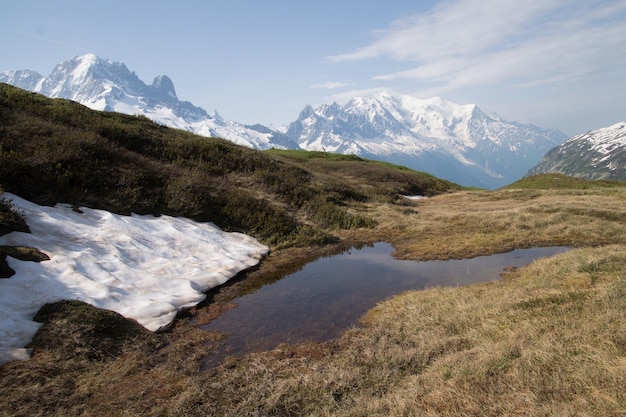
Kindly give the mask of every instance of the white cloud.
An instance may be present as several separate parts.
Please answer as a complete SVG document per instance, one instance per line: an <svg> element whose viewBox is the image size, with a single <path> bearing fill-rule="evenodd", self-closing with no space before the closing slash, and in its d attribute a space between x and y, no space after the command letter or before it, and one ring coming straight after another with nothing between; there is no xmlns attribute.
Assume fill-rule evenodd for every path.
<svg viewBox="0 0 626 417"><path fill-rule="evenodd" d="M615 74L615 69L626 67L626 0L583 1L573 0L529 0L522 2L514 0L451 0L441 2L429 12L412 16L393 22L389 28L376 32L372 43L345 54L329 57L334 63L386 57L415 64L411 69L373 75L374 80L385 81L408 79L420 82L424 93L438 95L465 87L504 83L519 86L536 86L555 83L573 84L590 77L601 77L605 73Z"/></svg>
<svg viewBox="0 0 626 417"><path fill-rule="evenodd" d="M308 88L315 89L336 89L351 85L351 83L345 82L339 82L327 81L329 82L320 83L312 85Z"/></svg>

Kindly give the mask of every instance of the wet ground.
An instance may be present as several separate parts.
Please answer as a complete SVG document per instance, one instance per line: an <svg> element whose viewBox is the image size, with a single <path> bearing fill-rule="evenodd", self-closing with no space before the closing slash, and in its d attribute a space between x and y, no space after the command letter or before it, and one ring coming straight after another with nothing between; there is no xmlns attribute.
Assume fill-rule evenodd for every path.
<svg viewBox="0 0 626 417"><path fill-rule="evenodd" d="M322 342L336 338L351 327L358 326L360 318L380 301L408 290L416 290L437 286L457 286L498 280L506 269L522 267L536 259L567 251L565 247L519 249L505 253L459 260L435 261L419 261L399 260L392 257L393 247L385 242L372 245L349 249L340 254L324 257L307 264L283 278L233 300L229 307L219 312L219 317L202 327L206 330L226 334L218 354L208 360L212 362L220 361L224 356L271 350L281 343Z"/></svg>

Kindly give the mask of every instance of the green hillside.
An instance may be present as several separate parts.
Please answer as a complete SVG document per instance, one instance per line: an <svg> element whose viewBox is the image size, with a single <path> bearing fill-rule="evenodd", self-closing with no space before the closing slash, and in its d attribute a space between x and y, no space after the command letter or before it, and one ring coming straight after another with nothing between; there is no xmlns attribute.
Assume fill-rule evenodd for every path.
<svg viewBox="0 0 626 417"><path fill-rule="evenodd" d="M544 173L525 177L508 186L504 189L543 189L547 190L568 189L587 189L610 188L622 188L626 186L626 182L615 180L605 180L607 179L593 180L585 179L581 177L568 176L560 173Z"/></svg>
<svg viewBox="0 0 626 417"><path fill-rule="evenodd" d="M1 83L0 91L0 184L5 190L40 204L69 203L73 205L100 208L119 213L164 214L185 216L200 221L212 221L226 230L244 231L273 246L330 242L334 240L333 230L373 226L373 219L357 213L352 208L373 201L397 201L400 194L433 195L461 188L457 185L434 178L430 175L387 164L321 153L258 151L238 146L226 140L203 137L158 125L145 118L114 113L93 111L69 100L51 99Z"/></svg>

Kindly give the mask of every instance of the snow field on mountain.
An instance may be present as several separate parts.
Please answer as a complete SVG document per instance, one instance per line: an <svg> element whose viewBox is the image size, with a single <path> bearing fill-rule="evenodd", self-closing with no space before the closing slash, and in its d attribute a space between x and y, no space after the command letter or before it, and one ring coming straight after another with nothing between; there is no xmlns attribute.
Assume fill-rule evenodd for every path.
<svg viewBox="0 0 626 417"><path fill-rule="evenodd" d="M592 149L598 152L606 155L609 154L617 148L624 147L626 146L626 122L621 122L611 126L591 131L582 135L575 136L569 140L573 142L578 141L588 141Z"/></svg>
<svg viewBox="0 0 626 417"><path fill-rule="evenodd" d="M138 215L124 216L100 210L85 208L75 211L69 205L60 204L54 207L40 206L5 192L4 197L11 200L14 207L23 214L32 233L15 232L0 237L0 245L33 247L48 255L51 260L38 263L20 261L7 256L7 261L16 274L9 278L0 280L0 363L15 359L26 359L30 356L25 347L42 324L32 321L41 305L66 299L80 300L101 308L115 311L128 318L135 320L150 331L156 331L171 324L179 310L191 307L204 300L206 291L225 282L241 271L257 264L268 248L249 236L239 233L226 233L211 223L199 223L188 219L165 216Z"/></svg>

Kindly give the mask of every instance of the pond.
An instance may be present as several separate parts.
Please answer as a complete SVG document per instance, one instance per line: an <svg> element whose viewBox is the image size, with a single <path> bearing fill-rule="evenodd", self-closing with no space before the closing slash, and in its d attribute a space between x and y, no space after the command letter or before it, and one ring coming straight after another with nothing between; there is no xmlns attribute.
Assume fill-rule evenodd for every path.
<svg viewBox="0 0 626 417"><path fill-rule="evenodd" d="M202 328L206 330L227 333L222 352L219 356L236 355L273 349L280 343L296 343L309 341L322 342L338 337L346 330L357 325L364 314L382 300L406 291L438 286L458 286L497 280L506 267L522 267L536 259L568 251L566 247L554 247L519 249L505 253L459 260L435 261L419 261L399 260L392 257L393 247L386 243L377 243L359 249L353 248L341 254L319 259L304 266L301 270L233 301L237 306ZM217 357L210 362L218 361Z"/></svg>

